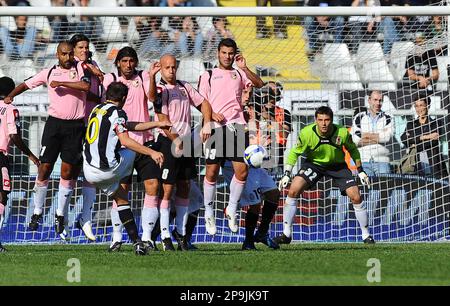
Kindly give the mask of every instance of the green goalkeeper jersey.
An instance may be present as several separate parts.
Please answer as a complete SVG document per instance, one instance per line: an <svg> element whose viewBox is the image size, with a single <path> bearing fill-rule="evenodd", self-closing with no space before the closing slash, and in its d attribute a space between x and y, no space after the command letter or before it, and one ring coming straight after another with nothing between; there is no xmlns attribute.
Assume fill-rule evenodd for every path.
<svg viewBox="0 0 450 306"><path fill-rule="evenodd" d="M317 165L324 166L335 164L345 163L345 156L344 147L348 151L355 162L360 159L360 155L356 145L355 145L349 132L345 127L339 125L331 124L332 131L331 136L325 137L319 136L316 125L315 123L305 127L300 131L297 144L290 150L287 161L288 165L294 166L299 156L302 155L309 161Z"/></svg>

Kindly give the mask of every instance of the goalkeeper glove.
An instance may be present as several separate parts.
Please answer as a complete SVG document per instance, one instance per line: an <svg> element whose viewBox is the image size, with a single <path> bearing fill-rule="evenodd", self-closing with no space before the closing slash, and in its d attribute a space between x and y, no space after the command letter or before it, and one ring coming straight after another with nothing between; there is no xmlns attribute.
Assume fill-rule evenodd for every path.
<svg viewBox="0 0 450 306"><path fill-rule="evenodd" d="M362 185L365 186L367 186L370 190L370 180L368 176L365 171L364 171L362 167L359 167L358 170L358 175Z"/></svg>
<svg viewBox="0 0 450 306"><path fill-rule="evenodd" d="M278 187L280 191L287 187L290 181L291 177L292 166L290 165L286 165L286 171L285 169L284 175L280 181Z"/></svg>

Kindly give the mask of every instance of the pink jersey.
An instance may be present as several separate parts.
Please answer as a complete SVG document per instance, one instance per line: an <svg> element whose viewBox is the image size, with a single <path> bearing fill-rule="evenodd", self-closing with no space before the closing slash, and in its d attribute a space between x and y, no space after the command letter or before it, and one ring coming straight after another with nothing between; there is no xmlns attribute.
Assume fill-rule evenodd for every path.
<svg viewBox="0 0 450 306"><path fill-rule="evenodd" d="M100 94L100 87L101 83L99 79L99 78L89 71L84 70L84 74L90 78L90 90L89 90L91 94L98 97ZM85 117L85 121L87 121L91 112L96 105L98 105L98 103L91 101L90 101L88 97L86 102ZM98 65L95 61L91 61L92 65L98 68L100 67ZM80 61L80 59L76 56L74 57L76 61Z"/></svg>
<svg viewBox="0 0 450 306"><path fill-rule="evenodd" d="M177 81L177 85L163 84L161 83L157 85L157 89L159 98L155 103L155 112L164 114L169 117L169 121L173 124L171 129L172 133L176 133L181 137L190 134L191 124L191 105L197 107L206 99L188 83L184 81ZM164 133L162 130L158 129L159 133ZM155 120L157 121L157 116L155 116Z"/></svg>
<svg viewBox="0 0 450 306"><path fill-rule="evenodd" d="M16 107L11 104L6 104L0 99L0 152L7 154L9 150L10 144L10 135L17 134L20 127L20 120L19 113Z"/></svg>
<svg viewBox="0 0 450 306"><path fill-rule="evenodd" d="M207 71L200 77L199 92L210 102L213 112L223 114L225 120L221 123L224 125L235 123L245 124L246 122L244 116L243 108L241 104L241 98L243 89L247 88L253 85L244 72L237 69L229 70L214 68L211 74Z"/></svg>
<svg viewBox="0 0 450 306"><path fill-rule="evenodd" d="M60 86L53 89L50 85L52 81L68 82L89 81L84 79L84 72L82 67L82 63L78 62L77 67L73 67L70 69L63 69L58 65L51 68L44 69L33 77L25 81L28 88L32 89L47 83L48 87L49 103L48 114L53 117L65 120L70 120L83 119L85 115L86 99L86 93L82 91Z"/></svg>
<svg viewBox="0 0 450 306"><path fill-rule="evenodd" d="M149 76L148 71L142 71L142 78L136 73L129 81L122 76L118 76L115 72L116 80L111 73L105 75L103 83L105 93L107 88L114 81L124 83L129 89L126 101L122 109L127 113L129 123L130 122L149 122L150 120L148 108L148 103L147 94L149 91ZM129 131L128 133L130 137L141 144L154 139L152 132L148 130L143 132Z"/></svg>

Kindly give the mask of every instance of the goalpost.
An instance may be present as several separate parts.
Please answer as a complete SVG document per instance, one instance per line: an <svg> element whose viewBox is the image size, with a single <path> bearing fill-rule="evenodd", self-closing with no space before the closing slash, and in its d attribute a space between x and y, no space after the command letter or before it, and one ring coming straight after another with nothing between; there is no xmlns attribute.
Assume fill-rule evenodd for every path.
<svg viewBox="0 0 450 306"><path fill-rule="evenodd" d="M56 63L55 53L58 42L81 30L88 32L94 59L105 73L114 72L113 62L117 51L124 46L135 47L140 57L139 68L146 69L165 52L174 52L179 60L178 79L189 81L196 86L200 74L217 64L216 54L219 32L234 37L251 70L260 74L264 81L275 81L283 84L282 99L276 104L292 112L292 130L287 140L287 150L295 144L299 129L313 122L315 109L322 105L329 105L335 113L335 122L351 128L354 113L367 109L369 91L379 90L383 97L382 110L392 117L395 129L384 146L387 152L381 152L389 161L390 172L372 176L372 189L361 189L368 210L370 230L376 241L426 241L447 240L450 236L450 192L448 170L449 110L448 73L450 58L447 51L450 8L444 3L440 6L420 7L219 7L164 8L154 7L91 7L87 8L71 7L2 7L0 14L1 43L0 52L0 76L11 76L18 84L39 71ZM59 162L55 166L44 208L44 223L36 233L27 229L32 213L33 189L37 168L15 149L11 155L12 192L9 197L4 225L0 232L0 241L7 243L54 243L60 241L54 231L54 216L57 203ZM359 228L348 198L341 195L331 180L322 180L311 190L303 193L299 201L293 232L294 241L325 241L354 242L360 239ZM440 122L439 141L429 142L432 153L441 152L440 167L447 170L444 176L419 172L396 174L397 167L409 149L402 138L408 123L416 119L414 101L425 98L429 105L429 115ZM23 136L35 154L39 153L41 136L47 115L46 109L48 104L46 88L39 88L16 97L14 102L21 114ZM217 236L211 237L206 233L202 211L192 242L242 242L244 235L243 223L245 212L241 212L241 225L239 234L231 234L223 215L223 209L227 202L229 189L220 177L216 201ZM418 91L405 76L408 59L412 67L416 64L408 56L434 49L439 77L427 88ZM98 242L110 242L111 226L109 212L111 202L98 191L93 210L93 229ZM14 16L28 16L27 26L36 30L19 38L29 50L21 55L14 54L4 38L7 33L18 33ZM69 222L72 243L88 243L80 231L73 224L82 209L81 177L66 216ZM132 185L131 202L135 215L139 220L143 199L143 185L134 181ZM287 191L283 191L270 233L274 237L282 232L282 208ZM196 180L202 190L204 162L201 157L198 162L200 176ZM277 181L284 173L281 169L272 169L271 173ZM193 194L193 201L201 202L201 194ZM270 125L269 119L261 118L261 126ZM328 16L328 23L318 20L316 16ZM426 160L423 154L418 154L420 162ZM192 125L198 124L198 114ZM261 196L256 189L255 197Z"/></svg>

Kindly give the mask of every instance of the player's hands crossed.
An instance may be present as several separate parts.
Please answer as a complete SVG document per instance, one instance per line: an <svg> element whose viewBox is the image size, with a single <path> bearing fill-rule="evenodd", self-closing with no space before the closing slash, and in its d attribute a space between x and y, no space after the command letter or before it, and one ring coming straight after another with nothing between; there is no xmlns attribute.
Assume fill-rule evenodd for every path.
<svg viewBox="0 0 450 306"><path fill-rule="evenodd" d="M172 127L172 123L171 122L167 120L165 120L157 122L159 128L164 129L170 129Z"/></svg>
<svg viewBox="0 0 450 306"><path fill-rule="evenodd" d="M209 122L202 127L202 128L200 132L200 136L202 140L203 143L207 141L211 136L212 131L211 127L211 123Z"/></svg>
<svg viewBox="0 0 450 306"><path fill-rule="evenodd" d="M55 88L60 86L60 82L56 81L52 81L50 84L50 87Z"/></svg>

